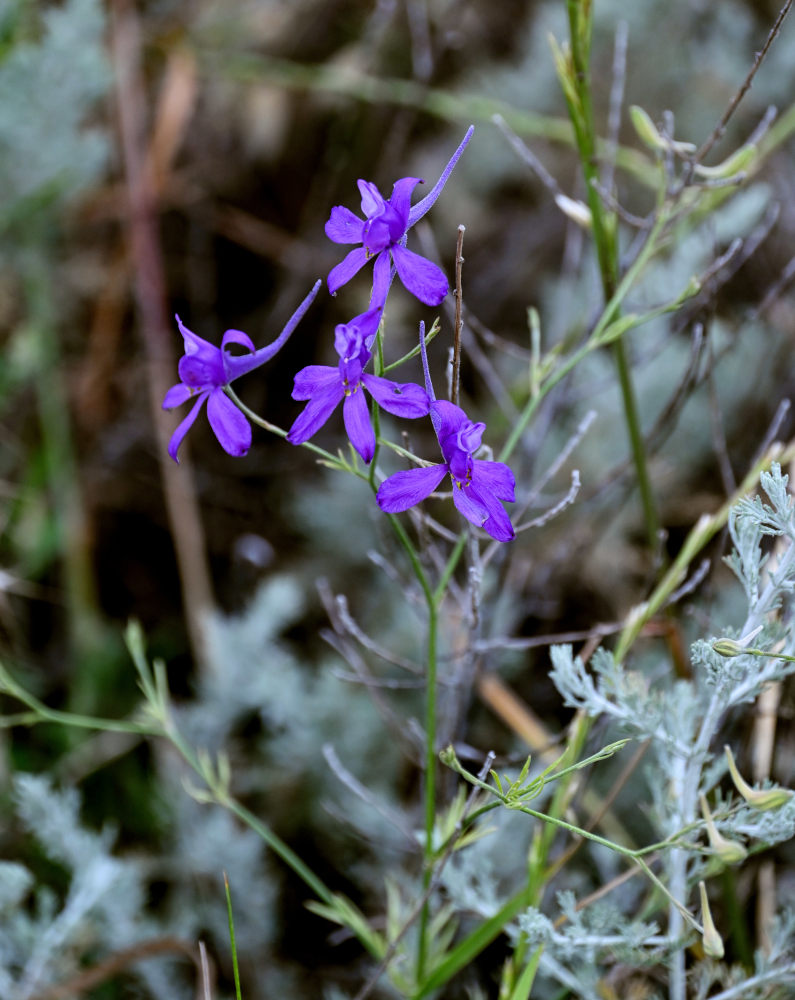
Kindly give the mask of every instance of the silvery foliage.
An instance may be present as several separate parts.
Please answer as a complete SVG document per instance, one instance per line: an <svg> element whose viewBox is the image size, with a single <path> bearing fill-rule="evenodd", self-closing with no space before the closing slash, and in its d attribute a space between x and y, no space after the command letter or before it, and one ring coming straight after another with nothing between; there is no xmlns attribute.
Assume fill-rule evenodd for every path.
<svg viewBox="0 0 795 1000"><path fill-rule="evenodd" d="M329 834L329 811L360 836L386 850L406 855L406 839L388 815L401 810L394 793L397 748L384 738L384 728L365 690L338 679L339 659L322 656L319 663L299 659L283 634L306 613L307 589L298 576L275 575L262 582L243 611L231 615L215 612L205 619L207 670L198 678L193 698L174 708L175 724L193 748L212 755L227 754L231 763L232 793L238 796L266 795L269 823L293 825L297 817L286 812L301 800L301 826L324 829L324 840ZM188 789L198 782L173 755L163 759L164 778L174 791L175 857L180 873L171 907L172 919L186 937L208 927L225 952L226 917L220 873L228 873L236 917L236 943L240 959L260 962L272 942L281 885L279 866L270 863L262 841L217 806L197 803L184 794L179 782L185 778ZM386 807L382 813L358 797L331 775L322 749L330 743L343 764ZM365 853L347 874L369 885L383 877L369 869ZM192 881L210 888L199 902L187 890ZM251 737L251 723L258 727L258 736ZM268 975L279 971L271 960Z"/></svg>
<svg viewBox="0 0 795 1000"><path fill-rule="evenodd" d="M101 833L88 830L80 821L80 798L74 789L57 790L46 777L24 774L17 776L14 786L16 813L25 829L37 840L47 857L68 871L70 883L62 898L48 886L35 884L34 876L23 864L7 862L0 864L0 995L6 1000L24 1000L41 992L48 985L64 982L81 970L83 957L88 952L113 952L162 933L162 929L146 915L145 872L140 860L121 858L112 853L116 832L107 826ZM159 959L136 964L131 970L144 983L152 996L188 997L174 982L171 964Z"/></svg>
<svg viewBox="0 0 795 1000"><path fill-rule="evenodd" d="M297 576L273 576L260 586L243 612L234 615L212 614L206 621L208 671L198 681L194 699L177 712L178 727L193 745L214 754L225 748L235 754L235 731L255 718L261 724L262 734L257 751L266 760L278 762L278 773L245 775L246 761L233 755L235 778L248 787L250 781L273 789L280 779L292 781L297 777L319 775L324 787L328 788L328 771L321 752L325 743L332 743L340 756L369 787L383 790L391 785L392 763L396 752L383 740L383 725L373 710L367 691L338 679L339 660L335 657L319 662L300 661L282 636L305 612L306 588Z"/></svg>
<svg viewBox="0 0 795 1000"><path fill-rule="evenodd" d="M795 909L787 908L774 920L769 933L769 951L765 953L757 950L754 955L754 969L751 977L741 965L728 966L713 962L703 962L695 966L689 981L691 986L693 1000L707 1000L708 995L715 996L716 985L729 993L731 1000L766 1000L771 997L791 997L792 982L795 977L795 962L793 958L793 943L795 939ZM782 983L781 969L787 962L790 970L789 978L777 993L775 983Z"/></svg>
<svg viewBox="0 0 795 1000"><path fill-rule="evenodd" d="M241 960L261 958L272 942L278 883L266 862L262 841L223 810L194 803L180 785L169 799L174 808L165 853L159 857L121 857L115 847L116 831L109 826L98 832L87 829L80 820L81 799L74 788L59 789L43 776L19 775L15 782L15 812L24 828L38 841L47 857L67 871L70 880L63 898L47 885L39 884L25 865L9 862L0 863L0 995L5 1000L26 1000L51 985L67 982L84 968L86 955L105 957L147 940L169 936L194 944L201 937L217 955L228 955L229 941L222 873L228 874L237 920L237 949ZM143 996L184 1000L194 995L190 982L195 973L188 962L149 956L126 969L137 978ZM148 884L153 878L169 887L155 915L147 911ZM267 983L277 980L268 972Z"/></svg>
<svg viewBox="0 0 795 1000"><path fill-rule="evenodd" d="M753 702L766 683L783 679L795 669L794 663L744 654L728 658L717 655L708 641L698 641L691 647L693 681L654 682L601 649L592 657L589 670L569 645L552 648L553 669L550 675L566 704L595 716L609 716L622 730L651 741L652 762L646 772L651 808L647 811L659 837L670 836L697 818L697 792L714 794L716 824L723 835L751 846L776 844L795 835L795 797L779 808L763 812L742 804L728 818L720 817L726 803L716 787L727 771L719 731L729 709ZM744 623L727 637L739 639L761 627L752 640L752 647L794 655L795 639L787 626L795 583L795 515L786 477L776 463L760 479L765 496L742 499L731 511L728 527L735 551L726 559L745 591L748 608ZM666 855L671 889L678 887L686 903L692 902L691 892L698 879L704 876L709 858L691 851L673 850ZM776 951L778 958L758 956L759 969L774 976L776 961L793 960L791 939ZM578 958L587 952L588 935L575 918L569 932L572 944L579 941ZM547 946L554 959L565 963L571 953L555 935ZM730 983L731 975L715 973L714 979ZM765 540L776 539L772 554ZM780 918L791 928L792 916ZM582 988L593 987L587 975ZM720 967L715 963L704 963L710 969ZM692 834L691 843L704 839Z"/></svg>
<svg viewBox="0 0 795 1000"><path fill-rule="evenodd" d="M228 745L236 726L258 716L265 731L272 737L284 731L294 736L301 727L309 682L288 647L278 639L286 628L299 618L304 608L304 600L298 583L292 578L276 576L261 586L242 613L234 615L210 614L205 620L207 670L198 681L194 699L178 711L178 726L191 744L214 754Z"/></svg>
<svg viewBox="0 0 795 1000"><path fill-rule="evenodd" d="M173 848L168 863L168 876L172 886L163 915L172 931L189 942L209 938L219 957L229 954L229 931L223 879L227 875L234 910L236 947L240 960L261 959L271 945L275 934L280 881L276 867L269 862L262 842L258 835L235 820L229 812L215 806L197 803L174 782Z"/></svg>
<svg viewBox="0 0 795 1000"><path fill-rule="evenodd" d="M105 16L99 0L69 0L64 5L50 7L41 16L41 38L16 44L0 61L0 199L0 226L21 205L35 201L46 203L66 199L95 180L108 158L105 135L86 125L86 119L98 99L106 92L111 78L104 51ZM13 16L10 6L4 16L9 21Z"/></svg>
<svg viewBox="0 0 795 1000"><path fill-rule="evenodd" d="M20 775L16 782L16 813L25 829L38 840L47 856L69 872L69 887L63 900L21 864L0 863L0 996L5 1000L25 1000L49 985L66 981L82 967L87 952L98 957L165 934L194 944L201 936L218 956L227 956L230 949L222 873L228 875L236 917L236 945L241 962L260 961L271 952L281 882L260 838L219 807L199 803L185 793L186 771L175 754L163 753L156 758L166 793L160 803L166 826L164 852L158 857L122 858L114 849L116 830L90 831L80 822L80 796L75 789L56 789L44 776ZM173 710L178 727L194 746L215 754L232 746L235 729L255 715L261 717L267 738L301 744L301 730L314 728L312 713L341 717L344 686L331 698L323 680L314 685L278 637L303 611L301 589L292 578L276 577L263 586L244 615L212 618L208 626L208 653L213 668L200 680L194 700ZM144 988L143 995L178 1000L192 996L192 969L165 959L148 958L130 967ZM256 759L233 757L235 782L245 790L272 781L274 774L261 755ZM167 885L156 915L147 914L147 885L152 878ZM268 965L259 978L275 990L285 970ZM308 763L299 753L290 772L292 778ZM305 748L321 760L319 746Z"/></svg>

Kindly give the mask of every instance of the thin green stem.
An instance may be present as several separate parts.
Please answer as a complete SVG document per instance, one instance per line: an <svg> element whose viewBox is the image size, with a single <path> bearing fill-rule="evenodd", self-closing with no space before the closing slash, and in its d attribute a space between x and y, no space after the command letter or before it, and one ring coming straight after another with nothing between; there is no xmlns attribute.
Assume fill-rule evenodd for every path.
<svg viewBox="0 0 795 1000"><path fill-rule="evenodd" d="M425 830L423 882L423 892L427 893L432 881L434 853L433 839L436 809L436 770L437 764L436 741L437 689L437 647L438 609L432 598L428 603L428 629L425 724L426 732L425 777ZM428 927L430 916L430 898L426 898L420 916L417 967L417 982L423 981L427 957Z"/></svg>
<svg viewBox="0 0 795 1000"><path fill-rule="evenodd" d="M395 369L401 366L406 362L414 358L420 354L420 346L418 344L397 360L385 366L380 374L386 374ZM433 339L437 336L441 328L438 317L434 321L432 326L425 336L425 346L429 345Z"/></svg>
<svg viewBox="0 0 795 1000"><path fill-rule="evenodd" d="M377 489L376 478L376 469L380 445L380 409L377 402L374 398L371 404L371 419L375 437L375 448L368 472L370 485L374 493ZM376 336L376 350L374 364L374 372L376 376L382 376L384 368L383 349L383 320L379 325Z"/></svg>
<svg viewBox="0 0 795 1000"><path fill-rule="evenodd" d="M503 462L508 460L519 442L526 428L546 395L582 361L584 357L599 345L617 310L647 264L659 248L658 241L668 221L667 211L661 211L657 218L637 256L625 273L608 303L607 303L586 342L549 375L540 387L537 394L529 398L497 459Z"/></svg>
<svg viewBox="0 0 795 1000"><path fill-rule="evenodd" d="M449 557L433 595L433 603L438 607L443 599L450 579L464 551L467 538L467 534L465 530L459 537Z"/></svg>
<svg viewBox="0 0 795 1000"><path fill-rule="evenodd" d="M236 1000L242 1000L239 971L232 906L231 895L228 878L225 871L223 875L226 896L231 949Z"/></svg>
<svg viewBox="0 0 795 1000"><path fill-rule="evenodd" d="M219 803L237 816L265 842L302 880L319 898L328 905L334 905L334 897L331 891L287 844L256 816L240 803L231 797L218 798Z"/></svg>
<svg viewBox="0 0 795 1000"><path fill-rule="evenodd" d="M624 411L636 473L646 529L647 539L650 551L656 553L660 545L659 536L660 524L648 469L645 446L624 338L619 336L613 343L612 348L624 406Z"/></svg>
<svg viewBox="0 0 795 1000"><path fill-rule="evenodd" d="M224 388L225 393L246 416L254 423L266 431L282 438L286 438L288 432L264 419L242 402L231 387L227 384ZM339 455L334 455L308 441L303 442L300 446L320 456L335 467L343 467ZM346 466L346 469L361 478L367 480L368 476L359 470Z"/></svg>
<svg viewBox="0 0 795 1000"><path fill-rule="evenodd" d="M577 102L570 98L568 89L564 89L585 179L587 200L592 220L593 233L605 301L611 303L618 280L618 257L615 215L606 209L596 187L599 176L590 81L590 42L592 11L591 3L580 0L568 0L572 70L570 85ZM643 510L649 546L653 552L658 546L659 522L649 475L636 398L623 339L619 337L613 343L613 352L624 408L624 412ZM611 321L618 317L618 305L609 316Z"/></svg>
<svg viewBox="0 0 795 1000"><path fill-rule="evenodd" d="M419 984L418 988L412 996L412 1000L421 1000L446 983L486 948L502 931L505 926L532 903L532 895L526 886L503 905L500 910L481 924L469 935L460 942L429 974L427 978Z"/></svg>
<svg viewBox="0 0 795 1000"><path fill-rule="evenodd" d="M538 795L546 782L558 781L550 806L550 814L556 816L564 815L570 801L573 775L579 769L576 763L587 738L592 721L580 712L571 728L566 749L558 762L551 766L556 767L565 761L575 762L547 776L547 770L542 775L542 781L536 790ZM549 879L547 859L554 840L555 827L549 824L541 824L535 832L528 857L527 876L527 886L532 892L532 906L539 906L542 900L545 887ZM511 997L519 1000L529 994L543 947L538 948L533 959L527 964L525 960L529 945L523 931L517 941L510 962L506 964L503 981L505 986L512 985Z"/></svg>
<svg viewBox="0 0 795 1000"><path fill-rule="evenodd" d="M703 930L682 904L672 896L667 888L648 866L641 856L645 851L625 847L589 831L574 825L558 817L535 810L501 792L496 788L465 769L453 754L445 757L447 764L468 782L486 791L501 801L506 807L528 815L545 823L550 824L598 844L633 861L676 907L685 919L700 935Z"/></svg>
<svg viewBox="0 0 795 1000"><path fill-rule="evenodd" d="M0 717L0 724L5 728L19 724L30 725L43 722L48 722L83 729L119 732L143 735L154 735L155 731L152 727L143 723L94 717L50 708L16 682L4 666L0 663L0 693L13 698L27 706L32 711L12 716Z"/></svg>

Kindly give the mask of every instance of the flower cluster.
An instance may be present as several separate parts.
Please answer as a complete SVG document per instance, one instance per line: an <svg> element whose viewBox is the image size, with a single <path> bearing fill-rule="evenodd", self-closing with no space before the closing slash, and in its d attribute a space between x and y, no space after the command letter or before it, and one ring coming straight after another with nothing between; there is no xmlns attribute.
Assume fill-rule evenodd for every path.
<svg viewBox="0 0 795 1000"><path fill-rule="evenodd" d="M399 472L384 480L377 492L377 503L387 513L403 512L428 497L449 473L452 479L454 504L462 515L499 541L511 541L515 532L501 503L514 501L514 476L504 463L475 459L486 425L471 422L461 407L434 397L425 350L424 325L420 323L420 344L426 384L399 383L364 370L370 362L391 284L396 274L406 289L425 305L438 306L450 290L446 276L436 264L407 248L408 232L435 203L472 134L471 126L433 188L412 208L411 197L421 178L407 177L397 180L388 201L371 181L358 180L363 219L344 206L334 206L324 230L333 243L355 246L328 275L328 289L333 296L372 259L374 269L368 310L335 328L335 348L340 359L336 366L310 365L295 374L292 398L307 403L285 437L294 445L306 443L329 419L341 402L347 438L366 464L374 460L377 442L365 391L380 408L398 417L414 419L430 415L441 449L443 462ZM166 410L194 398L194 406L174 432L167 450L176 462L181 443L206 400L209 423L223 448L233 456L245 455L251 445L251 426L225 391L232 381L267 361L284 345L318 292L318 281L274 342L257 351L248 335L238 330L227 330L219 349L191 332L177 319L186 351L179 364L180 383L168 391L162 405ZM231 354L230 346L244 347L248 354Z"/></svg>

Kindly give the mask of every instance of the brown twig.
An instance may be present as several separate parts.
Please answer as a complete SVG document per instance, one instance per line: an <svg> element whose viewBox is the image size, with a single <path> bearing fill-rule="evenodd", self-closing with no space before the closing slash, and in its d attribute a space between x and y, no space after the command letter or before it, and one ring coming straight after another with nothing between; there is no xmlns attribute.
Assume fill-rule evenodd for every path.
<svg viewBox="0 0 795 1000"><path fill-rule="evenodd" d="M189 958L195 964L200 980L202 974L200 957L197 948L189 942L173 937L163 937L142 942L117 952L105 960L92 967L82 971L66 982L48 987L32 996L29 1000L70 1000L96 987L122 972L135 962L165 954L178 954Z"/></svg>
<svg viewBox="0 0 795 1000"><path fill-rule="evenodd" d="M151 168L147 166L144 135L144 111L146 100L141 72L141 34L138 16L130 0L114 0L111 27L111 50L116 71L116 98L128 205L130 246L135 275L135 292L148 369L146 379L168 514L180 574L187 627L195 659L201 665L204 661L202 617L214 605L203 532L191 466L186 455L178 468L167 456L169 430L160 405L173 379L171 374L175 369L171 330L166 311L166 292L163 261L157 231L155 201Z"/></svg>
<svg viewBox="0 0 795 1000"><path fill-rule="evenodd" d="M693 155L689 162L689 173L692 174L694 167L702 161L724 134L727 125L740 103L751 86L755 76L780 30L784 20L792 6L794 0L786 0L775 21L762 48L757 52L753 63L741 86L732 98L718 123L707 138Z"/></svg>

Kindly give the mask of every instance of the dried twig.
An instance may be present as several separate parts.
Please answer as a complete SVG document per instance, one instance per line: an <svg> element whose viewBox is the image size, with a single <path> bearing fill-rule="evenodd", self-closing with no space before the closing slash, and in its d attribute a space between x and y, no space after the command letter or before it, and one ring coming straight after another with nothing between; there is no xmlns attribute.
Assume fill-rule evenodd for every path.
<svg viewBox="0 0 795 1000"><path fill-rule="evenodd" d="M204 664L203 616L214 604L202 526L191 467L185 453L178 468L167 455L169 433L161 408L162 401L173 380L172 372L176 370L170 326L167 316L164 268L157 230L153 190L144 150L144 109L147 104L141 72L141 34L138 16L131 0L115 0L112 8L111 45L117 80L116 96L127 191L131 248L136 280L136 296L148 368L146 379L169 520L179 567L185 613L193 653L198 664Z"/></svg>
<svg viewBox="0 0 795 1000"><path fill-rule="evenodd" d="M691 175L696 165L702 162L714 146L722 137L729 121L752 84L754 78L782 26L784 20L792 6L794 0L786 0L775 21L762 48L755 55L754 61L749 71L741 85L730 101L720 120L707 138L689 160L689 174Z"/></svg>
<svg viewBox="0 0 795 1000"><path fill-rule="evenodd" d="M64 983L48 987L30 997L30 1000L72 1000L77 995L83 994L109 980L128 969L131 965L142 960L166 954L180 955L189 958L197 968L197 973L201 978L202 972L198 950L192 943L173 937L162 937L142 942L116 952L102 962L82 971Z"/></svg>

